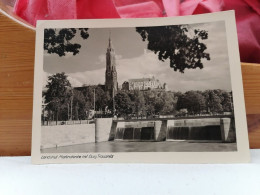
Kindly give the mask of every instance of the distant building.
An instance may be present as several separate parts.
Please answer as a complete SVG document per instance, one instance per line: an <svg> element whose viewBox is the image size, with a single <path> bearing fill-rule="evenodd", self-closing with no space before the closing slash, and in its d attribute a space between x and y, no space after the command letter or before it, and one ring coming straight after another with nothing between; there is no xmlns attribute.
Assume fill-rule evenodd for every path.
<svg viewBox="0 0 260 195"><path fill-rule="evenodd" d="M154 75L152 78L146 78L134 79L130 79L122 84L122 90L167 90L167 84L165 83L162 85L158 79L155 79Z"/></svg>

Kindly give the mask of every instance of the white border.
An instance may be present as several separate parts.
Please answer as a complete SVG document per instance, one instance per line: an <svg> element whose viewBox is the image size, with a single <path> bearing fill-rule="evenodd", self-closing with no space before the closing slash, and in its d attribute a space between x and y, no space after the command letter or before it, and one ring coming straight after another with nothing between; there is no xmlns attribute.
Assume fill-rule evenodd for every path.
<svg viewBox="0 0 260 195"><path fill-rule="evenodd" d="M239 54L236 28L234 11L227 11L216 13L190 16L186 16L166 18L138 19L109 19L87 20L82 20L38 21L36 31L36 47L35 62L34 85L33 119L32 146L32 163L38 164L49 163L134 163L236 163L249 162L250 158L247 128L241 70ZM40 151L41 119L42 84L43 60L43 46L44 28L102 28L125 27L152 26L174 25L183 24L214 22L215 21L225 21L231 78L236 124L237 151L231 152L144 152L108 153L114 155L114 158L110 159L104 159L100 158L94 159L68 159L64 160L60 159L56 159L42 160ZM61 155L72 155L72 153L64 153ZM73 153L73 155L83 155L87 153L79 154ZM60 155L51 153L51 156Z"/></svg>

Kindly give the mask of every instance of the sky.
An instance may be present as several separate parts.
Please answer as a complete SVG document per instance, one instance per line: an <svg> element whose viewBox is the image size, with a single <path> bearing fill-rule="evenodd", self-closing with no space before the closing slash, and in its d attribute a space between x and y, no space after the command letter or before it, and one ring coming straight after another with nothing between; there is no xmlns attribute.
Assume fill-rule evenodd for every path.
<svg viewBox="0 0 260 195"><path fill-rule="evenodd" d="M125 81L136 78L144 78L153 76L158 79L162 84L167 83L169 90L185 92L191 90L223 89L231 92L231 85L226 35L225 25L224 21L210 23L196 24L191 25L191 29L197 28L207 30L209 38L203 41L207 47L206 53L210 53L211 61L203 60L204 65L204 69L185 69L185 73L176 72L171 68L168 59L164 62L158 60L158 56L147 49L147 42L142 41L141 37L135 30L135 28L109 28L89 29L89 39L83 40L78 33L74 38L73 41L81 44L80 53L74 56L69 53L64 57L60 57L56 54L48 54L45 50L44 55L44 68L43 86L46 85L48 76L59 72L65 72L73 87L78 87L84 85L105 84L106 50L108 46L109 35L111 38L113 47L116 54L116 66L119 86Z"/></svg>

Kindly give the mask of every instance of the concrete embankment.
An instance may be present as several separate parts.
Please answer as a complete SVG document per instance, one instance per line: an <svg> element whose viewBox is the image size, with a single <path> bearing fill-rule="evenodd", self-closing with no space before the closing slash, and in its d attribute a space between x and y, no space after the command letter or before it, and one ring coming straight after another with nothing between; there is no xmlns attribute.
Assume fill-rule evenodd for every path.
<svg viewBox="0 0 260 195"><path fill-rule="evenodd" d="M64 146L79 144L87 143L91 143L95 142L95 124L81 124L79 125L66 125L46 126L42 126L41 131L41 148L50 148Z"/></svg>

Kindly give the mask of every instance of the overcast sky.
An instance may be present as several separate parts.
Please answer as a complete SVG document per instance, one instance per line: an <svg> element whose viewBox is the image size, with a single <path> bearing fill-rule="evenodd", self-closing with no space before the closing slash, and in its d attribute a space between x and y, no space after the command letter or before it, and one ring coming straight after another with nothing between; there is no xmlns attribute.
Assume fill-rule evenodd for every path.
<svg viewBox="0 0 260 195"><path fill-rule="evenodd" d="M56 54L50 54L44 53L44 77L43 86L46 82L47 76L53 74L60 72L64 72L68 75L72 86L77 87L85 84L89 85L96 84L104 84L105 80L105 71L106 61L105 57L108 44L109 34L111 34L111 38L114 49L116 53L116 65L119 86L128 79L149 77L153 75L160 80L161 83L167 83L170 90L184 92L190 90L222 89L230 91L231 87L229 65L225 27L225 23L223 21L210 23L192 25L193 28L200 28L208 31L209 38L204 41L208 48L206 52L210 53L211 61L203 60L205 68L199 69L185 70L185 73L176 72L171 68L168 61L163 62L158 60L157 55L147 49L147 42L143 42L140 35L135 30L135 28L121 28L99 29L89 29L89 39L83 40L78 34L73 41L81 44L80 53L75 56L68 54L64 57L60 57Z"/></svg>

